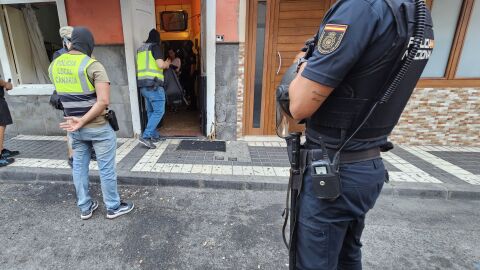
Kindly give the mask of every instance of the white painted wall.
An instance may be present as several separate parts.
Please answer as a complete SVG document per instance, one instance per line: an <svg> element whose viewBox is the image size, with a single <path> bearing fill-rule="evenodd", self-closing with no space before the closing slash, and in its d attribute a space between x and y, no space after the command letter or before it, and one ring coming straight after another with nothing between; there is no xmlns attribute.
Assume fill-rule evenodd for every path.
<svg viewBox="0 0 480 270"><path fill-rule="evenodd" d="M244 43L245 42L246 30L246 10L247 0L239 0L239 12L238 25L239 41L240 43Z"/></svg>
<svg viewBox="0 0 480 270"><path fill-rule="evenodd" d="M205 35L206 53L206 75L207 81L206 92L206 122L206 132L208 137L214 137L215 127L215 69L216 47L216 0L206 0L202 1L202 5L206 5L201 9L205 11L205 13L201 15L206 19Z"/></svg>
<svg viewBox="0 0 480 270"><path fill-rule="evenodd" d="M135 60L136 50L140 47L142 43L148 36L149 31L155 27L155 7L154 0L121 0L122 23L124 38L126 63L129 91L133 130L134 134L137 135L141 134L141 127L139 103L139 99L136 81L136 64Z"/></svg>

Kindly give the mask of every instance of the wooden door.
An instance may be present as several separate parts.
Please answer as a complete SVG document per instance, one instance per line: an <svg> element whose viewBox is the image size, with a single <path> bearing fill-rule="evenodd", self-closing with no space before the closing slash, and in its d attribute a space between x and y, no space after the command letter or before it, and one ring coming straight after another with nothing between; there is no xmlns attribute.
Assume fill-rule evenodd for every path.
<svg viewBox="0 0 480 270"><path fill-rule="evenodd" d="M334 1L328 0L281 0L261 1L250 1L249 12L246 50L247 54L246 61L246 74L244 118L245 135L275 135L275 91L284 73L293 62L295 57L300 51L305 41L315 35L326 12ZM261 2L265 2L266 12L265 32L264 36L260 36L258 17L262 18L263 7ZM263 38L263 59L259 55L258 45L262 45L261 38ZM303 130L303 126L295 125L295 130ZM259 69L261 65L261 84L260 86ZM259 60L263 60L262 66Z"/></svg>

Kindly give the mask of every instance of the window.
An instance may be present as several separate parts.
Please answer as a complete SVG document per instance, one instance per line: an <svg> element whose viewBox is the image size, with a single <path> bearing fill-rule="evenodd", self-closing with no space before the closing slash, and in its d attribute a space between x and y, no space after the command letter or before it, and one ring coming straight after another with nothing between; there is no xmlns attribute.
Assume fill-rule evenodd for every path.
<svg viewBox="0 0 480 270"><path fill-rule="evenodd" d="M4 0L0 6L0 58L2 69L5 79L11 78L14 85L14 90L8 93L15 95L50 95L54 88L50 83L48 76L48 67L52 59L53 52L61 48L62 42L58 34L58 30L62 20L62 25L66 25L65 7L63 0L46 0L42 1L32 0ZM62 14L57 11L62 10Z"/></svg>
<svg viewBox="0 0 480 270"><path fill-rule="evenodd" d="M468 29L466 35L458 67L456 74L456 77L465 78L480 78L480 54L478 50L480 46L480 30L476 27L480 26L480 1L475 1Z"/></svg>
<svg viewBox="0 0 480 270"><path fill-rule="evenodd" d="M480 34L475 26L480 24L480 0L428 0L427 5L431 8L435 35L435 48L419 83L419 87L457 87L480 86L480 55L474 50L480 46Z"/></svg>

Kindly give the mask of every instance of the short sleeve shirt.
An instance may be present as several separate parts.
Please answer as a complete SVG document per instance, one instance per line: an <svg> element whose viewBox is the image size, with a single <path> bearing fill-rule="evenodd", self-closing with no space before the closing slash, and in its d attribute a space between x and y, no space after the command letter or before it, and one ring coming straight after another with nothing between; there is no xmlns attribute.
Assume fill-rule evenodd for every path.
<svg viewBox="0 0 480 270"><path fill-rule="evenodd" d="M329 87L336 88L346 77L350 73L371 65L382 58L391 47L397 36L394 16L384 0L340 0L327 12L317 35L319 40L317 46L302 73L303 77ZM353 151L367 149L379 146L385 143L387 138L383 137L371 142L359 141L354 139L346 146L345 150ZM339 138L331 138L323 136L324 140L327 144L336 145L340 142Z"/></svg>
<svg viewBox="0 0 480 270"><path fill-rule="evenodd" d="M100 62L96 61L90 65L87 69L87 75L89 79L93 85L98 82L105 83L110 83L107 73L104 67ZM99 127L105 124L106 120L104 116L107 112L103 112L101 115L94 119L89 123L84 126L90 128ZM112 93L115 94L117 93Z"/></svg>
<svg viewBox="0 0 480 270"><path fill-rule="evenodd" d="M104 67L100 62L96 61L90 65L87 69L87 75L93 85L96 82L110 83L110 81L108 77L108 75Z"/></svg>
<svg viewBox="0 0 480 270"><path fill-rule="evenodd" d="M341 0L332 7L326 15L321 25L318 33L319 41L317 47L304 70L302 76L318 83L334 88L338 86L349 72L353 69L357 69L368 65L382 57L391 46L396 36L396 28L393 15L384 0Z"/></svg>

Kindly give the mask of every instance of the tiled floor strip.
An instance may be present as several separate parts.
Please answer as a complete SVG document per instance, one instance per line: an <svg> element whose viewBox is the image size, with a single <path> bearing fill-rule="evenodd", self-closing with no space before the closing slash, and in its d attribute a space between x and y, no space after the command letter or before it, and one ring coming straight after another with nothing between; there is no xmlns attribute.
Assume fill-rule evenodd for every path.
<svg viewBox="0 0 480 270"><path fill-rule="evenodd" d="M407 161L396 155L390 152L385 152L387 153L382 153L382 158L384 159L393 166L400 170L400 172L389 172L390 179L391 181L408 182L431 183L443 183L430 175L419 168L411 164Z"/></svg>
<svg viewBox="0 0 480 270"><path fill-rule="evenodd" d="M480 176L471 173L457 166L423 150L419 147L411 146L412 147L402 146L401 148L418 157L432 164L446 172L449 173L466 182L473 185L480 185Z"/></svg>
<svg viewBox="0 0 480 270"><path fill-rule="evenodd" d="M134 171L151 172L154 168L157 163L158 160L162 155L167 147L169 143L167 140L156 145L157 147L156 149L152 149L148 150L136 164L132 169L132 171Z"/></svg>
<svg viewBox="0 0 480 270"><path fill-rule="evenodd" d="M66 160L45 159L25 158L16 158L14 163L9 166L21 167L42 168L57 168L66 169L70 168ZM136 139L125 139L121 141L125 142L117 149L116 154L116 163L118 164L138 143ZM98 165L96 161L91 161L89 166L90 170L98 170ZM49 137L47 138L57 137L51 136L35 136L35 140L44 140L43 137ZM65 140L65 137L58 137L59 140ZM30 138L27 140L31 140Z"/></svg>

